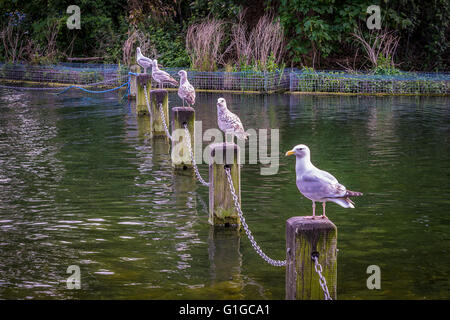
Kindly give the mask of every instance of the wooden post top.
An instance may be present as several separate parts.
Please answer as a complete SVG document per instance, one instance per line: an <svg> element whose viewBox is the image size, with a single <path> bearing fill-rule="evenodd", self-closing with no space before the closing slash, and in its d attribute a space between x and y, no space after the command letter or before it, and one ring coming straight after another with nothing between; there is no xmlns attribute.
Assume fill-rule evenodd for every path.
<svg viewBox="0 0 450 320"><path fill-rule="evenodd" d="M303 231L316 230L322 230L320 229L326 230L333 229L338 230L334 224L331 220L327 219L323 219L319 216L314 219L310 216L295 216L297 217L292 217L287 220L287 225L298 233L299 230Z"/></svg>
<svg viewBox="0 0 450 320"><path fill-rule="evenodd" d="M287 246L289 247L293 246L294 239L300 236L307 240L312 246L315 250L320 237L324 234L332 233L337 234L337 227L328 219L324 219L316 217L314 220L311 216L298 216L289 218L286 222L286 242L291 244Z"/></svg>
<svg viewBox="0 0 450 320"><path fill-rule="evenodd" d="M211 160L217 164L230 165L236 164L240 164L240 159L239 155L240 149L238 145L233 143L229 143L225 142L226 143L214 143L209 145L210 150L210 154ZM216 159L216 153L219 158Z"/></svg>
<svg viewBox="0 0 450 320"><path fill-rule="evenodd" d="M174 107L170 110L172 110L172 118L173 122L176 118L180 126L184 126L184 123L188 124L194 120L194 116L195 112L193 108L191 107Z"/></svg>
<svg viewBox="0 0 450 320"><path fill-rule="evenodd" d="M162 103L164 103L164 101L167 97L168 95L168 91L164 89L156 89L150 91L150 95L151 99L155 99L157 104Z"/></svg>
<svg viewBox="0 0 450 320"><path fill-rule="evenodd" d="M140 73L139 75L138 73L137 79L140 85L142 86L147 85L147 83L151 81L151 74L146 74Z"/></svg>
<svg viewBox="0 0 450 320"><path fill-rule="evenodd" d="M190 107L185 107L179 106L181 107L173 107L172 110L179 112L189 112L187 113L195 112L194 108Z"/></svg>

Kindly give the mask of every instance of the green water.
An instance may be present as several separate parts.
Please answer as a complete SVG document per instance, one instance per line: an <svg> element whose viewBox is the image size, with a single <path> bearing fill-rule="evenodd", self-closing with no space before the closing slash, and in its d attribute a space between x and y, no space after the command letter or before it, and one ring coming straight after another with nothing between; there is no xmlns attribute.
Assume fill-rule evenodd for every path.
<svg viewBox="0 0 450 320"><path fill-rule="evenodd" d="M146 132L146 122L138 120L127 101L120 102L117 95L91 95L75 92L59 96L34 92L16 92L2 90L0 96L0 299L49 299L56 298L95 299L285 299L285 269L267 265L254 251L244 233L238 238L226 233L213 233L207 221L208 190L188 175L174 175L167 146L164 142L150 139ZM364 197L356 199L356 209L345 209L333 204L327 205L327 214L338 228L338 299L450 299L450 214L450 110L447 98L431 97L360 97L224 94L231 109L239 114L246 128L280 128L280 167L277 175L261 176L259 163L242 167L242 204L247 221L256 239L267 254L274 259L285 259L285 221L291 216L311 214L311 202L300 195L295 184L294 157L284 157L284 152L302 142L311 148L313 163L335 175L349 189L364 192ZM215 102L220 95L198 93L197 118L203 120L203 129L217 127ZM381 269L381 290L368 290L366 285L368 265L378 265ZM67 269L72 264L81 268L81 290L66 289ZM176 94L170 93L171 106L180 104ZM204 163L200 168L202 176L207 177L207 167Z"/></svg>

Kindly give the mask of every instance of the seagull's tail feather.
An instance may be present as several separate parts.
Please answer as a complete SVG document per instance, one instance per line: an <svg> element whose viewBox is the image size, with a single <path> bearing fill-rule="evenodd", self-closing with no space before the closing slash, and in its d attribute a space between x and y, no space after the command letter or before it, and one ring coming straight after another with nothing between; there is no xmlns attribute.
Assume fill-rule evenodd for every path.
<svg viewBox="0 0 450 320"><path fill-rule="evenodd" d="M345 196L347 197L362 196L363 194L364 193L353 191L347 190Z"/></svg>
<svg viewBox="0 0 450 320"><path fill-rule="evenodd" d="M247 139L250 134L246 132L238 132L240 133L236 133L236 137L241 140L247 140Z"/></svg>
<svg viewBox="0 0 450 320"><path fill-rule="evenodd" d="M349 197L360 196L364 195L362 194L364 193L353 191L347 190L345 195L344 197L336 198L330 198L327 200L334 202L339 205L345 208L355 208L354 203Z"/></svg>
<svg viewBox="0 0 450 320"><path fill-rule="evenodd" d="M329 198L328 200L333 202L341 206L341 207L348 208L355 208L354 206L354 202L349 199L348 197L343 197L345 198Z"/></svg>
<svg viewBox="0 0 450 320"><path fill-rule="evenodd" d="M174 85L174 86L178 86L178 82L173 78L172 77L168 77L167 82L168 82Z"/></svg>

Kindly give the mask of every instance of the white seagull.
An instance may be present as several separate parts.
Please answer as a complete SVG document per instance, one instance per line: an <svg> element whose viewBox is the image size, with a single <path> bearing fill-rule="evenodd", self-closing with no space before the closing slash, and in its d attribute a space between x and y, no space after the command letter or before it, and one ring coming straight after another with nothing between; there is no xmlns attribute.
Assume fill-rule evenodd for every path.
<svg viewBox="0 0 450 320"><path fill-rule="evenodd" d="M228 110L225 98L219 98L217 104L217 108L218 126L225 134L230 133L235 136L239 139L243 140L247 139L249 134L244 131L244 128L240 119L237 115Z"/></svg>
<svg viewBox="0 0 450 320"><path fill-rule="evenodd" d="M178 82L173 78L166 72L159 69L158 64L156 59L155 58L152 62L152 77L155 81L159 83L160 89L166 81L174 85L178 85Z"/></svg>
<svg viewBox="0 0 450 320"><path fill-rule="evenodd" d="M323 213L322 218L326 218L325 211L326 202L331 201L345 208L354 208L354 202L348 197L357 196L363 196L361 192L348 191L334 176L327 172L317 168L311 163L310 156L310 149L305 145L301 144L296 146L291 150L286 152L286 156L292 155L296 155L296 164L295 168L296 172L296 183L299 190L304 196L313 201L313 220L315 217L315 202L322 202L323 206Z"/></svg>
<svg viewBox="0 0 450 320"><path fill-rule="evenodd" d="M190 84L187 78L187 73L185 70L181 70L177 73L180 77L180 85L178 91L178 95L183 101L183 107L185 101L190 105L196 104L195 103L195 91L194 87Z"/></svg>
<svg viewBox="0 0 450 320"><path fill-rule="evenodd" d="M142 67L144 68L144 73L147 73L147 69L151 67L152 65L153 60L142 55L140 47L138 47L137 50L136 62Z"/></svg>

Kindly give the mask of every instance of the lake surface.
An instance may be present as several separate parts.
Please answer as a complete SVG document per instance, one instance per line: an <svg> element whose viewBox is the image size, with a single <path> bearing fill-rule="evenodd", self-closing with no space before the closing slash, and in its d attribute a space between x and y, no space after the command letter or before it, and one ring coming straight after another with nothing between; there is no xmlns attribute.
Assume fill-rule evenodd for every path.
<svg viewBox="0 0 450 320"><path fill-rule="evenodd" d="M188 174L174 174L167 143L149 138L146 119L137 119L132 105L115 94L91 95L75 91L59 96L46 93L0 90L0 299L285 299L285 269L269 266L255 253L244 233L239 237L223 232L214 232L208 224L208 190ZM344 209L332 203L327 206L327 215L338 227L338 299L450 299L450 107L448 97L368 97L293 95L251 95L223 94L231 110L239 114L246 128L280 128L280 165L277 175L260 175L261 164L244 164L241 171L242 206L247 221L259 245L273 259L285 259L285 221L292 216L311 215L311 202L300 194L295 184L294 157L284 157L284 152L303 142L311 148L313 163L334 175L351 190L364 192L364 197L355 199L356 209ZM198 93L197 119L203 121L203 129L216 128L216 103L219 93ZM81 290L66 289L67 267L78 264L81 271ZM368 290L366 268L377 264L381 269L381 290ZM181 104L174 91L169 96L171 107ZM202 164L199 171L207 179L207 164Z"/></svg>

